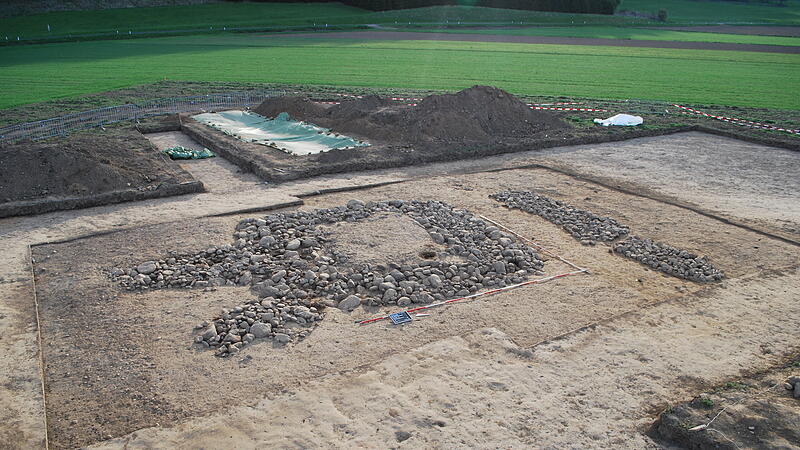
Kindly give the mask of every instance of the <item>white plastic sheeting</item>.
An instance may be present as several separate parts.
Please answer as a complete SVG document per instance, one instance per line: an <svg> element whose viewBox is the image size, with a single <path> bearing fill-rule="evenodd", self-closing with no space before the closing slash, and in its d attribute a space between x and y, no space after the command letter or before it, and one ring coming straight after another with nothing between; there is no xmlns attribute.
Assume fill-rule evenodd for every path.
<svg viewBox="0 0 800 450"><path fill-rule="evenodd" d="M368 146L370 144L345 136L336 134L327 129L308 123L291 120L287 113L281 113L272 120L258 114L245 111L232 110L218 113L206 113L192 116L198 121L244 141L275 147L293 155L303 155L314 154L335 149L339 149Z"/></svg>
<svg viewBox="0 0 800 450"><path fill-rule="evenodd" d="M643 118L639 116L635 116L626 114L618 114L606 119L594 119L594 122L600 124L604 126L634 126L639 125L643 123Z"/></svg>

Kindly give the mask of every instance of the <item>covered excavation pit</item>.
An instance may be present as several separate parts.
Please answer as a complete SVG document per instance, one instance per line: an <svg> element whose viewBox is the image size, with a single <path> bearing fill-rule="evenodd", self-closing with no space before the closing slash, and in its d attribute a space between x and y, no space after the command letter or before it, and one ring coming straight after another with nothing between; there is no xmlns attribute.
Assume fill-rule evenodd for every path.
<svg viewBox="0 0 800 450"><path fill-rule="evenodd" d="M706 310L688 321L717 320L719 327L728 327L726 313L745 297L769 291L750 276L766 268L798 267L800 257L794 245L664 202L622 192L546 168L523 168L491 172L435 176L356 191L307 196L300 208L168 222L67 242L32 247L40 313L50 440L53 449L89 445L113 437L147 446L170 441L235 445L238 438L208 435L218 429L276 430L289 421L304 430L298 445L322 445L344 430L394 443L394 433L421 426L435 435L414 434L410 441L423 446L459 432L468 445L480 445L480 437L453 425L475 413L469 405L492 406L498 433L515 429L546 411L559 417L566 429L585 422L572 415L588 378L611 387L581 407L594 414L614 412L602 423L638 421L626 415L691 390L690 383L675 381L696 376L706 368L684 364L687 353L713 361L709 349L697 346L690 327L672 330L680 310ZM704 256L726 274L722 281L699 283L668 275L614 252L610 240L584 245L562 226L518 208L509 208L490 196L506 191L534 192L629 227L629 232ZM551 253L591 272L518 288L428 311L402 327L385 321L360 327L353 322L433 302L575 270ZM366 406L386 422L383 428L370 421L371 432L343 413ZM557 338L585 327L584 351L560 349ZM738 336L749 341L753 330L736 323ZM506 442L509 446L532 443L510 433ZM604 322L634 316L634 320L605 327ZM772 338L786 334L777 324ZM597 340L592 335L603 330L608 334ZM214 357L224 346L226 358ZM664 301L682 296L679 304ZM368 401L375 394L386 401Z"/></svg>
<svg viewBox="0 0 800 450"><path fill-rule="evenodd" d="M368 146L368 144L311 124L293 120L286 112L282 112L270 119L253 112L232 110L215 113L205 113L192 116L193 119L243 141L266 145L280 150L292 155L304 155L315 154L336 149L347 149Z"/></svg>

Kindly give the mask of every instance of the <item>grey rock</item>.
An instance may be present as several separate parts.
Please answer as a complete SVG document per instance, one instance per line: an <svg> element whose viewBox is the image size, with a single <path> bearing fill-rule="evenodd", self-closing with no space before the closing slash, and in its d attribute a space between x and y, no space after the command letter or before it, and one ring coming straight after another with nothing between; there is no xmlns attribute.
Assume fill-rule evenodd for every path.
<svg viewBox="0 0 800 450"><path fill-rule="evenodd" d="M347 202L346 206L350 209L360 209L364 208L365 204L361 201L356 199L352 199Z"/></svg>
<svg viewBox="0 0 800 450"><path fill-rule="evenodd" d="M274 341L280 344L285 344L289 342L291 337L287 334L283 333L276 333L274 337Z"/></svg>
<svg viewBox="0 0 800 450"><path fill-rule="evenodd" d="M383 297L383 301L385 302L389 302L394 300L397 299L398 295L396 290L391 288L385 291Z"/></svg>
<svg viewBox="0 0 800 450"><path fill-rule="evenodd" d="M442 282L440 277L435 274L433 274L428 277L428 282L432 288L438 288L442 286Z"/></svg>
<svg viewBox="0 0 800 450"><path fill-rule="evenodd" d="M136 269L139 274L147 275L151 274L157 270L157 266L155 261L148 261L137 265Z"/></svg>
<svg viewBox="0 0 800 450"><path fill-rule="evenodd" d="M300 248L301 247L301 243L300 239L293 239L286 244L286 249L289 250L296 250Z"/></svg>
<svg viewBox="0 0 800 450"><path fill-rule="evenodd" d="M338 304L338 308L345 311L352 311L360 305L361 301L359 297L355 295L350 295L343 300Z"/></svg>
<svg viewBox="0 0 800 450"><path fill-rule="evenodd" d="M203 340L209 341L215 337L216 337L218 333L217 332L216 326L213 322L206 327L201 336Z"/></svg>
<svg viewBox="0 0 800 450"><path fill-rule="evenodd" d="M493 263L492 267L495 272L499 274L506 274L506 266L504 262L500 261L497 261Z"/></svg>
<svg viewBox="0 0 800 450"><path fill-rule="evenodd" d="M250 328L250 332L257 338L263 338L268 337L271 333L272 329L270 324L259 322L255 322Z"/></svg>
<svg viewBox="0 0 800 450"><path fill-rule="evenodd" d="M396 440L398 443L403 442L411 438L412 436L413 435L409 432L405 431L397 431L396 430L395 435Z"/></svg>

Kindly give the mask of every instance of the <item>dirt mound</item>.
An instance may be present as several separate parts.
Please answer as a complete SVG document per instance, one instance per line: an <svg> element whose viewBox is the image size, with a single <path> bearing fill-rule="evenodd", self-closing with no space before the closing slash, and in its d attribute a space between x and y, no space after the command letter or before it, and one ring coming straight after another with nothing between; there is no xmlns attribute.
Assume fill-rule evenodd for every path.
<svg viewBox="0 0 800 450"><path fill-rule="evenodd" d="M307 99L296 97L269 99L254 110L258 113L270 117L284 111L294 118L311 122L344 133L366 138L374 142L426 145L461 144L465 143L504 144L529 137L546 130L568 128L567 124L551 114L531 110L527 105L509 93L493 87L475 86L454 94L432 95L424 99L415 107L400 105L388 99L372 95L356 100L347 101L327 109Z"/></svg>
<svg viewBox="0 0 800 450"><path fill-rule="evenodd" d="M506 138L513 137L522 138L546 129L562 128L567 126L561 120L551 115L532 110L523 102L505 91L490 86L475 86L454 94L434 95L427 97L414 109L409 112L404 125L407 129L409 134L420 139L431 139L448 141L461 140L487 142L500 137Z"/></svg>
<svg viewBox="0 0 800 450"><path fill-rule="evenodd" d="M135 190L142 191L154 191L166 186L192 181L192 177L178 166L155 151L140 133L129 130L110 130L103 133L90 132L73 135L59 142L32 142L0 147L0 206L21 202L40 200L46 201L70 198L89 198L110 193Z"/></svg>
<svg viewBox="0 0 800 450"><path fill-rule="evenodd" d="M276 97L267 99L252 111L269 118L273 118L282 112L288 113L291 118L298 120L307 120L324 116L327 109L325 106L314 102L306 97L296 96L288 96L284 97Z"/></svg>
<svg viewBox="0 0 800 450"><path fill-rule="evenodd" d="M397 105L390 100L376 95L370 95L359 99L344 101L337 105L333 106L327 110L327 116L339 121L351 119L363 118L372 114L381 108Z"/></svg>

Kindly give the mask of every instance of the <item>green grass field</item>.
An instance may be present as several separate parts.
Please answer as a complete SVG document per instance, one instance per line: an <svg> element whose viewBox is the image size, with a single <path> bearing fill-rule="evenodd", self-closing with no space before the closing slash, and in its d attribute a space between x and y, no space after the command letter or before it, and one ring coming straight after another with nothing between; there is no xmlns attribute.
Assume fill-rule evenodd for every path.
<svg viewBox="0 0 800 450"><path fill-rule="evenodd" d="M323 3L316 4L256 3L243 2L198 5L116 9L93 11L69 11L4 18L0 18L0 41L15 38L29 39L80 34L97 34L137 32L161 32L171 30L208 30L212 27L216 30L227 27L267 29L271 27L286 28L326 24L340 26L375 24L418 27L429 23L447 23L453 26L474 23L492 24L599 25L625 26L648 23L657 24L643 19L617 16L550 13L465 6L445 6L382 12L372 12L339 4ZM786 7L766 6L753 1L749 3L685 0L624 0L619 8L653 13L662 8L668 9L670 25L721 23L751 23L800 25L800 0L789 0Z"/></svg>
<svg viewBox="0 0 800 450"><path fill-rule="evenodd" d="M764 24L796 26L800 25L800 0L789 0L782 6L763 4L756 0L751 0L747 2L736 2L705 0L623 0L617 10L630 10L654 13L661 9L668 10L668 21L674 24L717 24L721 23L732 24Z"/></svg>
<svg viewBox="0 0 800 450"><path fill-rule="evenodd" d="M0 40L8 36L13 40L19 35L22 39L43 38L76 34L115 33L118 29L122 35L130 30L135 32L181 30L207 30L211 27L220 30L224 27L264 28L286 28L327 24L336 26L365 24L410 25L408 24L457 22L507 24L523 22L527 23L566 24L588 21L599 24L625 24L647 22L639 19L597 15L555 14L530 11L458 6L444 6L382 12L372 12L339 4L324 3L320 4L221 3L190 6L175 6L84 11L69 11L5 18L0 18Z"/></svg>
<svg viewBox="0 0 800 450"><path fill-rule="evenodd" d="M164 80L262 82L319 85L447 89L458 89L477 84L492 84L518 94L537 95L564 95L595 98L642 99L792 109L800 109L800 98L796 94L800 86L800 55L740 52L634 48L457 42L409 41L352 41L245 35L193 36L3 47L0 51L0 82L4 87L0 108L79 95Z"/></svg>
<svg viewBox="0 0 800 450"><path fill-rule="evenodd" d="M656 40L694 42L707 42L793 46L800 46L800 38L792 37L749 35L699 32L676 31L664 29L600 26L560 27L549 26L544 27L489 29L427 29L423 31L432 32L461 33L474 33L479 34L535 36L594 38L643 40Z"/></svg>

